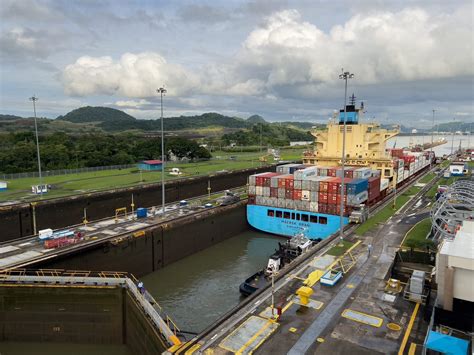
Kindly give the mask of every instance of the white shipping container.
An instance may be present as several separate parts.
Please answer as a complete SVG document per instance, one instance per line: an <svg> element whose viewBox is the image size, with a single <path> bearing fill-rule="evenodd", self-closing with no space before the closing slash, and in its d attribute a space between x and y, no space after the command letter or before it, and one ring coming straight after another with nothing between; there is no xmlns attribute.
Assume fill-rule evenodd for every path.
<svg viewBox="0 0 474 355"><path fill-rule="evenodd" d="M283 198L278 198L277 203L277 207L281 208L285 208L285 199Z"/></svg>
<svg viewBox="0 0 474 355"><path fill-rule="evenodd" d="M258 195L257 195L255 200L257 205L262 205L263 203L263 197Z"/></svg>
<svg viewBox="0 0 474 355"><path fill-rule="evenodd" d="M271 177L270 182L270 186L274 188L278 188L278 178L280 177L276 176L275 177Z"/></svg>
<svg viewBox="0 0 474 355"><path fill-rule="evenodd" d="M249 185L248 192L249 195L256 195L256 187L251 185Z"/></svg>
<svg viewBox="0 0 474 355"><path fill-rule="evenodd" d="M290 199L286 199L284 200L285 202L285 208L290 209L295 209L295 205L294 200Z"/></svg>
<svg viewBox="0 0 474 355"><path fill-rule="evenodd" d="M368 199L368 191L366 190L356 195L347 195L347 204L350 205L354 206L362 203Z"/></svg>
<svg viewBox="0 0 474 355"><path fill-rule="evenodd" d="M302 190L302 195L301 200L306 201L310 201L310 191L308 190Z"/></svg>
<svg viewBox="0 0 474 355"><path fill-rule="evenodd" d="M256 186L256 195L259 196L263 196L263 187L261 186Z"/></svg>
<svg viewBox="0 0 474 355"><path fill-rule="evenodd" d="M318 203L316 202L310 202L310 211L313 212L318 212Z"/></svg>
<svg viewBox="0 0 474 355"><path fill-rule="evenodd" d="M294 187L294 189L298 189L298 190L302 188L302 182L301 180L297 180L295 179L293 183Z"/></svg>
<svg viewBox="0 0 474 355"><path fill-rule="evenodd" d="M359 168L354 170L353 174L354 178L364 179L372 177L371 176L371 169L366 167L362 168Z"/></svg>
<svg viewBox="0 0 474 355"><path fill-rule="evenodd" d="M311 188L311 183L312 181L308 179L309 180L302 180L302 190L310 190Z"/></svg>
<svg viewBox="0 0 474 355"><path fill-rule="evenodd" d="M263 196L266 197L270 197L270 187L263 187Z"/></svg>
<svg viewBox="0 0 474 355"><path fill-rule="evenodd" d="M299 170L294 173L295 179L300 179L302 180L308 177L315 176L317 176L318 169L316 166L312 166L301 170Z"/></svg>
<svg viewBox="0 0 474 355"><path fill-rule="evenodd" d="M285 198L285 189L283 188L278 188L278 198Z"/></svg>
<svg viewBox="0 0 474 355"><path fill-rule="evenodd" d="M310 194L310 201L313 202L318 202L318 200L319 192L315 191L311 191Z"/></svg>
<svg viewBox="0 0 474 355"><path fill-rule="evenodd" d="M404 179L407 179L410 175L408 170L405 170L404 173Z"/></svg>
<svg viewBox="0 0 474 355"><path fill-rule="evenodd" d="M310 211L310 202L308 201L299 201L301 202L301 206L300 204L302 210L306 211Z"/></svg>
<svg viewBox="0 0 474 355"><path fill-rule="evenodd" d="M382 178L381 180L380 191L382 191L388 188L389 184L389 180L385 178Z"/></svg>

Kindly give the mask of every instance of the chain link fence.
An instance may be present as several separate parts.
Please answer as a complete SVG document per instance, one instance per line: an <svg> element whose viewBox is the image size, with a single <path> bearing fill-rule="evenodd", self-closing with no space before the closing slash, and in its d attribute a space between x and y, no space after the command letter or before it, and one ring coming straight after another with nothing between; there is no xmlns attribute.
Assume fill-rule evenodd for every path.
<svg viewBox="0 0 474 355"><path fill-rule="evenodd" d="M90 167L71 169L62 169L58 170L42 171L42 175L43 177L63 175L90 172L109 170L114 170L127 169L137 167L137 164L126 164L124 165L101 166L99 167ZM4 180L11 180L23 178L34 178L39 177L39 172L25 172L23 173L1 174L0 177Z"/></svg>

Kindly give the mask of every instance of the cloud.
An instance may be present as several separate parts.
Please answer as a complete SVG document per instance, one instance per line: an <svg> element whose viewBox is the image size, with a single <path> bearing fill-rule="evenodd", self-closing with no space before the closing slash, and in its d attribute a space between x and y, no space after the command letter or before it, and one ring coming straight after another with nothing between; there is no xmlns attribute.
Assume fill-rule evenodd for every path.
<svg viewBox="0 0 474 355"><path fill-rule="evenodd" d="M47 3L30 0L2 0L2 4L0 8L2 18L5 20L15 20L38 21L57 21L63 17L61 13L57 11L51 6L47 6Z"/></svg>
<svg viewBox="0 0 474 355"><path fill-rule="evenodd" d="M159 53L147 52L136 54L126 53L117 62L110 57L94 57L84 56L64 69L62 80L66 94L80 96L105 94L133 98L146 98L156 96L156 88L164 84L172 95L188 97L195 95L242 97L260 97L267 102L274 102L279 98L302 100L316 97L323 100L340 95L340 82L338 75L342 67L356 74L350 85L362 87L395 86L402 89L408 86L427 88L432 80L438 81L472 77L474 73L473 58L473 26L470 16L471 6L464 6L449 14L431 13L419 8L408 8L397 11L379 11L354 15L341 25L335 25L325 31L305 20L297 10L286 10L273 13L259 26L250 32L235 55L204 66L198 70L167 62ZM417 93L418 97L429 97L429 91ZM195 5L202 9L206 5Z"/></svg>
<svg viewBox="0 0 474 355"><path fill-rule="evenodd" d="M0 42L1 54L3 58L11 58L16 60L16 57L27 56L45 58L50 54L53 45L46 40L42 31L35 31L27 28L17 27L0 34Z"/></svg>
<svg viewBox="0 0 474 355"><path fill-rule="evenodd" d="M344 24L335 26L327 34L311 23L302 20L300 13L295 10L285 10L272 15L263 26L252 31L243 44L243 50L240 54L240 71L258 72L260 79L265 81L267 87L275 88L290 85L299 87L313 95L319 84L335 82L342 67L356 73L356 79L358 84L374 84L384 82L420 80L451 77L474 74L472 50L472 22L468 11L460 10L451 15L430 15L423 10L414 8L395 12L382 12L355 15Z"/></svg>
<svg viewBox="0 0 474 355"><path fill-rule="evenodd" d="M133 98L153 97L157 95L156 89L164 85L167 89L170 95L184 95L197 86L200 81L196 75L179 65L168 63L160 54L149 52L136 54L126 53L116 62L110 57L95 57L85 56L81 57L73 64L67 66L63 71L62 80L66 94L74 96L81 96L102 94L109 95L116 95Z"/></svg>
<svg viewBox="0 0 474 355"><path fill-rule="evenodd" d="M178 10L178 14L181 19L187 22L195 22L209 25L226 21L230 19L230 14L225 9L202 4L190 4L183 7Z"/></svg>

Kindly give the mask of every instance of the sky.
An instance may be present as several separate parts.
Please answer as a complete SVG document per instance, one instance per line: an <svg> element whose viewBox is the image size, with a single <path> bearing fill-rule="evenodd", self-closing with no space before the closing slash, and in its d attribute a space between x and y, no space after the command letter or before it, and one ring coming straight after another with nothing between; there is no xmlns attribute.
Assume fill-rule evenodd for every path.
<svg viewBox="0 0 474 355"><path fill-rule="evenodd" d="M121 109L139 119L155 119L159 117L160 101L156 89L165 86L164 116L195 115L210 111L245 118L256 113L271 121L299 121L326 122L333 112L344 106L344 80L338 79L342 69L355 75L348 82L348 93L365 102L366 117L387 124L402 124L412 127L431 127L434 108L436 122L473 121L474 77L473 1L422 0L390 1L368 0L304 0L194 1L68 0L62 1L0 0L0 113L32 116L32 104L27 98L37 95L37 111L39 116L54 118L82 106L104 106Z"/></svg>

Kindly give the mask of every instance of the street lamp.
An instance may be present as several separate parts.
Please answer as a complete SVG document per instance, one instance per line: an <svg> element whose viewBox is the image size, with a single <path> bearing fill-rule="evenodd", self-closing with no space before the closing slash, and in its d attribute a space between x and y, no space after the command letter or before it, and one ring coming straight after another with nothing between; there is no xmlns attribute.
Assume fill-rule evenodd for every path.
<svg viewBox="0 0 474 355"><path fill-rule="evenodd" d="M340 209L340 240L342 244L344 234L343 230L344 228L344 191L345 185L344 181L345 173L345 150L346 128L346 123L347 109L346 105L347 101L347 87L348 79L354 78L354 74L346 72L342 68L342 72L339 76L339 79L343 79L345 82L344 107L343 135L342 150L342 154L341 165L342 171L341 188L340 192L341 196Z"/></svg>
<svg viewBox="0 0 474 355"><path fill-rule="evenodd" d="M165 210L165 162L164 141L164 127L163 120L164 122L163 113L163 95L168 91L162 87L158 89L157 88L157 92L160 94L161 110L161 140L162 162L162 175L161 173L162 179L161 183L162 191L162 213L164 216Z"/></svg>
<svg viewBox="0 0 474 355"><path fill-rule="evenodd" d="M452 135L451 153L451 157L452 159L454 148L454 130L455 122L455 118L453 118L453 122L451 131Z"/></svg>
<svg viewBox="0 0 474 355"><path fill-rule="evenodd" d="M430 170L432 166L433 154L433 137L435 114L435 109L432 110L433 116L432 123L431 136L431 140L430 157Z"/></svg>
<svg viewBox="0 0 474 355"><path fill-rule="evenodd" d="M41 169L40 150L39 145L38 130L37 125L36 106L35 104L37 100L38 102L38 98L34 96L30 97L29 100L33 102L34 114L34 121L36 138L37 158L38 165L38 169L40 185L40 195L42 199L43 192L42 173Z"/></svg>

